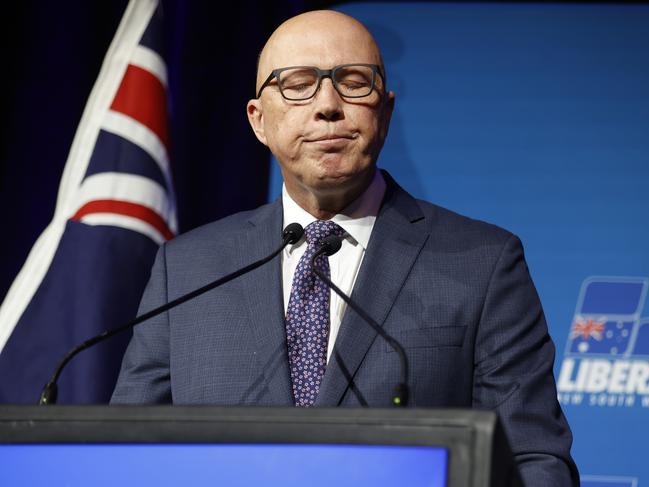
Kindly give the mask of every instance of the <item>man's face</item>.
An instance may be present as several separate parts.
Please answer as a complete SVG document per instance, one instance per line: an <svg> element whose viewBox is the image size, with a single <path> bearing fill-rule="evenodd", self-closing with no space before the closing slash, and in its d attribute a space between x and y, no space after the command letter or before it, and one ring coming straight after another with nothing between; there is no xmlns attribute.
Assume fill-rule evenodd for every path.
<svg viewBox="0 0 649 487"><path fill-rule="evenodd" d="M259 99L248 103L248 116L259 140L268 146L279 161L282 173L289 192L294 189L325 195L347 190L357 184L366 184L374 171L374 165L386 135L392 108L394 94L385 92L384 80L377 74L374 91L367 97L355 99L342 98L336 91L330 78L323 78L319 90L313 98L303 101L290 101L283 98L275 80L263 90ZM366 31L352 23L339 20L331 26L322 20L293 26L271 39L261 57L257 89L273 69L294 66L314 66L324 70L341 64L356 63L381 64L378 49Z"/></svg>

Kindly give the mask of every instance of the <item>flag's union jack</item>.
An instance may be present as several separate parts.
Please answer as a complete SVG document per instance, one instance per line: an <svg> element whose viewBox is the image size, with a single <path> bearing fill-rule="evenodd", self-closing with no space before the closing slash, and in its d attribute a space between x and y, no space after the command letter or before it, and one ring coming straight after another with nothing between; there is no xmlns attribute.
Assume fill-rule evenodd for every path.
<svg viewBox="0 0 649 487"><path fill-rule="evenodd" d="M106 329L115 327L133 317L158 245L173 237L177 231L175 202L169 161L170 145L167 110L167 70L161 49L161 12L156 0L132 0L126 10L89 98L71 148L60 185L54 218L36 243L0 308L0 402L35 402L43 385L62 355L74 345ZM79 355L61 377L59 402L105 402L109 397L128 336Z"/></svg>
<svg viewBox="0 0 649 487"><path fill-rule="evenodd" d="M571 332L571 338L581 337L584 340L589 340L591 337L599 341L603 339L605 320L596 321L591 318L586 319L578 315L575 318Z"/></svg>

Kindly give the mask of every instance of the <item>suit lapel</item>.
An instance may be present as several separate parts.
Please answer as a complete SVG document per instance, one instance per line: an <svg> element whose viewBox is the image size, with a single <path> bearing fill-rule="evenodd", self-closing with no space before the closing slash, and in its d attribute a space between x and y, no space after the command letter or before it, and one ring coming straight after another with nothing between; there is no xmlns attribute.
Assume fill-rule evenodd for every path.
<svg viewBox="0 0 649 487"><path fill-rule="evenodd" d="M428 236L421 226L413 223L424 218L415 200L384 173L388 186L381 210L376 220L364 259L351 296L378 324L382 326ZM349 381L344 377L348 373L353 377L378 334L352 310L348 309L345 313L330 361L327 367L315 406L335 406L339 405L349 385ZM342 368L339 360L343 361Z"/></svg>
<svg viewBox="0 0 649 487"><path fill-rule="evenodd" d="M266 382L271 405L293 406L293 401L288 364L284 319L284 311L281 282L282 278L281 258L279 256L248 275L245 288L247 311L257 344L257 359ZM241 249L245 249L246 260L242 265L269 254L281 244L282 212L281 199L256 214L249 220L251 227L242 237Z"/></svg>

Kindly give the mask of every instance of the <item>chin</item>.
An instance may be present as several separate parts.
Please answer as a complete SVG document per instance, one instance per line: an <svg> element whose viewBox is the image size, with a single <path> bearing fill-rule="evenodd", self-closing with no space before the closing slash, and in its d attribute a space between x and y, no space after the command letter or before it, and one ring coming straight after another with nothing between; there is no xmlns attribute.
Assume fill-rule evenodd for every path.
<svg viewBox="0 0 649 487"><path fill-rule="evenodd" d="M326 193L339 191L342 189L348 189L363 183L366 178L364 175L369 168L347 168L347 171L342 168L337 168L334 170L328 168L320 174L312 181L313 188Z"/></svg>
<svg viewBox="0 0 649 487"><path fill-rule="evenodd" d="M315 161L316 171L320 179L344 180L358 177L370 170L372 165L368 162L356 160L350 160L350 156L343 154L326 154Z"/></svg>
<svg viewBox="0 0 649 487"><path fill-rule="evenodd" d="M335 165L326 165L322 167L315 178L323 184L333 184L356 179L361 171L353 168Z"/></svg>

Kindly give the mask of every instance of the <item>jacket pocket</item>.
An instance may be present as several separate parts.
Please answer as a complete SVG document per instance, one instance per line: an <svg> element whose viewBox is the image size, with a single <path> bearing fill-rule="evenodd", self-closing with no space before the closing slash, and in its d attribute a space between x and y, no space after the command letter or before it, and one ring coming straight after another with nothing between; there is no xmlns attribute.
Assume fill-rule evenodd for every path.
<svg viewBox="0 0 649 487"><path fill-rule="evenodd" d="M405 348L420 348L443 347L461 347L464 341L467 325L445 325L439 326L401 330L389 334ZM387 342L383 345L387 351L394 352L394 350Z"/></svg>

